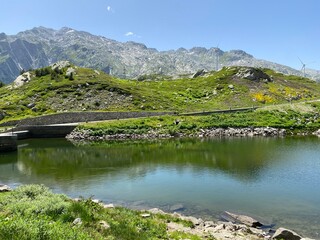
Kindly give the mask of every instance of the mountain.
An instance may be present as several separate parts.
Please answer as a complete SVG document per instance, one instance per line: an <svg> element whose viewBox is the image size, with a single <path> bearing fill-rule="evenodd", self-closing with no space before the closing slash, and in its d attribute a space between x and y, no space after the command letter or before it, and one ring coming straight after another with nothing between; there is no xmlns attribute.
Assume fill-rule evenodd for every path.
<svg viewBox="0 0 320 240"><path fill-rule="evenodd" d="M208 49L201 47L196 47L189 49L179 48L181 49L166 51L159 51L153 48L148 48L144 44L133 42L127 42L123 43L100 36L96 36L89 33L68 28L64 28L57 30L42 27L38 27L13 35L0 34L0 81L7 83L12 82L19 74L22 69L26 70L40 68L61 60L68 60L79 66L99 69L114 76L122 78L137 78L142 75L146 75L157 74L177 77L194 73L201 69L208 71L219 69L225 66L248 66L269 68L285 74L301 75L301 72L292 68L286 66L255 58L251 55L241 50L233 50L225 52L218 48L212 48ZM309 70L306 76L316 80L320 80L320 72L315 70Z"/></svg>

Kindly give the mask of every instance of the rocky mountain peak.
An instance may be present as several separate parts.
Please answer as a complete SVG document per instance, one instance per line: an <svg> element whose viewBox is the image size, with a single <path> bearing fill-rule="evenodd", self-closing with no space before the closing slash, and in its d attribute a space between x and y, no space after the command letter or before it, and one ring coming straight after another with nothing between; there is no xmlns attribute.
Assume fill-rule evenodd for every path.
<svg viewBox="0 0 320 240"><path fill-rule="evenodd" d="M58 30L42 27L38 27L25 31L12 36L8 36L4 34L0 34L0 81L8 83L13 81L19 74L21 69L40 68L61 60L68 60L81 67L88 67L103 70L117 77L124 78L138 78L139 76L151 74L159 74L170 76L177 76L185 74L193 74L199 70L210 71L219 69L225 66L237 66L262 67L269 68L287 74L301 75L301 72L286 66L258 59L242 50L233 50L225 52L218 48L213 48L195 47L188 50L184 48L180 48L177 50L163 51L159 51L153 48L148 48L145 44L130 41L123 43L100 36L96 36L84 31L78 31L71 28L65 27ZM320 75L318 71L307 71L307 76L316 79L320 79Z"/></svg>

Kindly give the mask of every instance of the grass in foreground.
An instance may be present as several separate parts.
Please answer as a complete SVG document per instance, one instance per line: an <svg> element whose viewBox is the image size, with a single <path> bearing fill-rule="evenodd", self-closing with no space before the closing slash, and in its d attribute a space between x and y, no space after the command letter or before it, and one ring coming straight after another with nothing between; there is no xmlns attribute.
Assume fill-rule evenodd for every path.
<svg viewBox="0 0 320 240"><path fill-rule="evenodd" d="M13 191L8 193L0 193L0 239L16 239L23 240L27 239L40 240L50 239L54 240L63 239L121 239L184 239L186 238L196 240L201 238L194 235L176 232L171 233L167 232L166 223L171 221L180 223L190 227L190 222L184 221L169 215L151 214L150 218L142 218L141 212L118 207L105 209L99 204L95 203L90 199L83 199L79 201L74 201L68 198L64 195L54 194L49 189L42 185L28 185L20 187ZM81 218L83 224L77 225L72 222L77 218ZM104 221L111 227L107 228L102 228L101 221Z"/></svg>

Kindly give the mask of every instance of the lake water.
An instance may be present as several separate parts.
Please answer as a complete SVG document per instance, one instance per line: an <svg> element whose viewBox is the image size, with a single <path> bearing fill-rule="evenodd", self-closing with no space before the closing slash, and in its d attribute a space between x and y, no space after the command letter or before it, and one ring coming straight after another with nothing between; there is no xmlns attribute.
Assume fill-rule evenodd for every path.
<svg viewBox="0 0 320 240"><path fill-rule="evenodd" d="M257 138L211 139L203 140L195 139L124 142L107 142L93 145L77 146L63 139L36 139L21 141L17 153L0 154L0 183L15 187L22 184L43 183L58 193L64 193L72 197L91 197L100 199L107 203L114 203L133 208L145 208L158 207L166 211L184 206L179 211L186 215L193 215L209 219L217 219L224 210L253 216L263 221L292 229L309 237L320 239L320 137L289 138Z"/></svg>

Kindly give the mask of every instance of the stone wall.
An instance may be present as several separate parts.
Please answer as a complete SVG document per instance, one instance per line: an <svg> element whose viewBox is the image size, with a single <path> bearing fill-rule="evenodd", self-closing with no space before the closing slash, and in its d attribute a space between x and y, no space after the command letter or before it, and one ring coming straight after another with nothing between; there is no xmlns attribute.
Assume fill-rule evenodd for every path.
<svg viewBox="0 0 320 240"><path fill-rule="evenodd" d="M58 124L71 123L84 122L95 121L99 121L117 119L135 118L142 117L156 116L167 115L173 115L173 112L69 112L65 113L61 113L43 116L25 119L18 121L11 121L0 124L0 126L22 126L29 125L27 126L44 125Z"/></svg>
<svg viewBox="0 0 320 240"><path fill-rule="evenodd" d="M47 126L49 125L37 126L29 126L23 125L25 126L19 126L14 130L17 131L24 131L26 130L28 132L24 139L27 138L63 138L68 134L73 131L76 126L77 125L55 125Z"/></svg>
<svg viewBox="0 0 320 240"><path fill-rule="evenodd" d="M13 134L1 134L0 137L0 152L14 151L17 150L17 136Z"/></svg>

